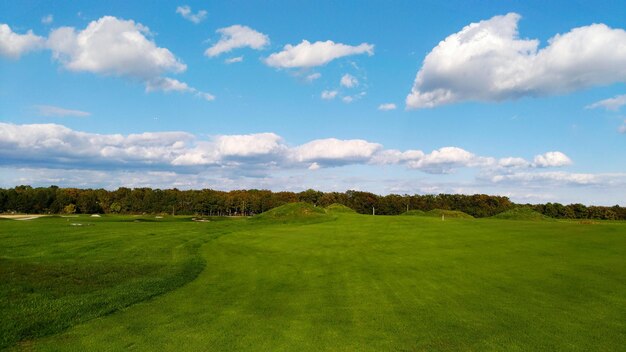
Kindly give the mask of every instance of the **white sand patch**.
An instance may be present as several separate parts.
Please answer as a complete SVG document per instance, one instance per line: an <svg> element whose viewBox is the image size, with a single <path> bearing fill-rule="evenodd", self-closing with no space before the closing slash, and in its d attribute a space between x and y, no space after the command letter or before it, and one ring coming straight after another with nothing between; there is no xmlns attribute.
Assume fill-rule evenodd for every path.
<svg viewBox="0 0 626 352"><path fill-rule="evenodd" d="M45 215L44 215L24 214L20 215L0 215L0 218L4 218L16 220L27 220L38 219L36 218L47 216Z"/></svg>

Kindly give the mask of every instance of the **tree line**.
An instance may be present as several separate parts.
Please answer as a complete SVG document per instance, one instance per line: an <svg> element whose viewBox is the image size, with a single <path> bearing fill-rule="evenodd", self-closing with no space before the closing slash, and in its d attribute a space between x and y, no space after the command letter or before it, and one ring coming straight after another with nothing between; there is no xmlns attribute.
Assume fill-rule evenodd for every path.
<svg viewBox="0 0 626 352"><path fill-rule="evenodd" d="M209 189L195 190L136 188L132 189L123 187L112 191L101 189L61 188L56 186L44 187L19 186L8 189L0 189L0 213L13 213L66 214L77 213L88 214L101 213L124 214L161 214L221 216L245 216L257 214L287 203L298 202L305 202L324 207L334 203L343 204L362 214L397 215L410 210L428 211L434 209L459 210L476 217L488 217L521 205L512 202L506 197L480 194L472 195L447 194L429 195L403 195L393 194L382 196L367 192L350 190L345 192L322 192L310 189L302 192L274 192L267 190L245 190L221 191ZM626 207L586 206L582 204L563 205L558 203L528 205L541 214L555 218L576 219L599 219L626 220Z"/></svg>

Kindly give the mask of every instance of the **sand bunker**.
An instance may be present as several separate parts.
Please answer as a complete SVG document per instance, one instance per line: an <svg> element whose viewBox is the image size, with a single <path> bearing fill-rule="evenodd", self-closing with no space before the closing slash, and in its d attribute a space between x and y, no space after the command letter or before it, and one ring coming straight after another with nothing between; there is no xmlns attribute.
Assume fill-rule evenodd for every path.
<svg viewBox="0 0 626 352"><path fill-rule="evenodd" d="M0 215L0 218L12 219L15 220L29 220L36 219L40 217L47 216L45 215L39 215L27 214L24 214L20 215Z"/></svg>

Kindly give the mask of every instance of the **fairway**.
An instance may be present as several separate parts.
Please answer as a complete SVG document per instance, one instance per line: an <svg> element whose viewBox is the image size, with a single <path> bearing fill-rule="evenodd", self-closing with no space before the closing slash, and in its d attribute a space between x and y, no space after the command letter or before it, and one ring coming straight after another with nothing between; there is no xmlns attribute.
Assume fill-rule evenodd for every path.
<svg viewBox="0 0 626 352"><path fill-rule="evenodd" d="M101 350L310 351L405 351L494 350L505 351L617 351L626 344L626 224L617 221L583 225L577 221L517 221L493 219L447 219L425 216L367 216L338 211L311 219L284 221L260 219L195 222L185 217L158 219L153 217L45 218L26 221L0 220L0 250L1 270L0 311L5 318L0 326L5 348L20 350L69 351ZM70 226L69 222L80 222L84 226ZM30 326L23 321L27 312Z"/></svg>

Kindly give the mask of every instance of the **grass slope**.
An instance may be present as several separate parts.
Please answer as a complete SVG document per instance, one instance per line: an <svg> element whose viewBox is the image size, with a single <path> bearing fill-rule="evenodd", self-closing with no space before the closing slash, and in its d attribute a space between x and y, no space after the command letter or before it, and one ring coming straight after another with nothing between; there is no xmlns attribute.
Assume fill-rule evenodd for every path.
<svg viewBox="0 0 626 352"><path fill-rule="evenodd" d="M334 203L326 207L326 211L333 213L350 213L354 214L357 212L351 208L341 204L337 203Z"/></svg>
<svg viewBox="0 0 626 352"><path fill-rule="evenodd" d="M421 210L411 210L407 211L400 215L405 216L425 216L426 214L427 213Z"/></svg>
<svg viewBox="0 0 626 352"><path fill-rule="evenodd" d="M402 350L410 351L489 350L524 351L616 351L626 346L626 262L626 223L606 222L591 227L572 222L518 221L511 227L511 222L488 219L477 221L443 221L430 217L399 217L338 214L336 220L309 224L294 223L287 226L253 220L234 222L228 235L215 237L219 223L194 223L198 228L180 226L170 237L193 231L197 237L208 238L198 251L207 265L196 279L176 290L104 317L76 325L64 333L32 341L26 349L50 351L118 350L321 351L379 351ZM74 256L84 254L85 262L104 258L114 263L125 257L119 250L127 247L127 239L121 235L116 241L93 225L78 237L66 237L67 228L58 222L47 223L48 237L41 233L29 236L31 223L23 223L9 232L20 232L33 250L16 245L2 253L3 257L14 256L24 263L34 263L59 254L45 249L51 241L57 249L76 248ZM142 246L144 238L150 244L148 233L157 231L153 223L127 224L125 236L133 237L132 246ZM109 242L118 250L100 256L96 248ZM81 244L84 236L91 237L90 247ZM0 244L6 249L6 237L1 237ZM138 264L147 258L141 255Z"/></svg>
<svg viewBox="0 0 626 352"><path fill-rule="evenodd" d="M324 208L314 206L308 203L300 202L296 203L290 203L277 207L253 217L253 220L287 224L294 223L306 223L332 220L333 218L326 212Z"/></svg>
<svg viewBox="0 0 626 352"><path fill-rule="evenodd" d="M440 217L438 218L442 217L442 215L446 218L454 218L471 219L474 217L470 215L461 211L450 210L438 209L434 209L427 212L426 213L427 216Z"/></svg>
<svg viewBox="0 0 626 352"><path fill-rule="evenodd" d="M492 217L498 219L514 220L537 221L543 220L547 220L552 219L540 213L535 211L531 208L527 207L518 207L503 212L495 215Z"/></svg>

